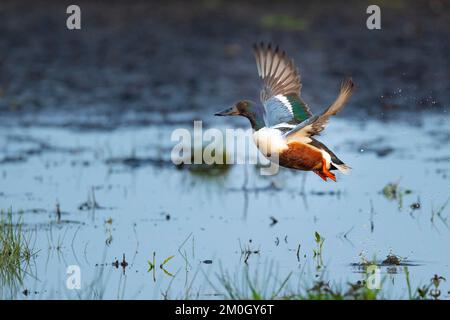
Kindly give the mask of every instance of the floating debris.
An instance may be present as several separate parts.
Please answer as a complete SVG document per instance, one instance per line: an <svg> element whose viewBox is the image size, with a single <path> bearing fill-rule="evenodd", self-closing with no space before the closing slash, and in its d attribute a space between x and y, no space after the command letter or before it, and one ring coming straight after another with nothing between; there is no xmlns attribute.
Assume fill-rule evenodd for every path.
<svg viewBox="0 0 450 320"><path fill-rule="evenodd" d="M126 261L125 254L123 254L123 258L121 262L116 258L114 262L112 262L112 266L116 268L117 270L119 267L120 266L122 268L123 272L124 275L127 267L130 264ZM98 263L96 266L100 266Z"/></svg>
<svg viewBox="0 0 450 320"><path fill-rule="evenodd" d="M403 258L400 257L394 254L389 254L386 258L386 259L382 261L382 265L397 265L395 266L401 265Z"/></svg>
<svg viewBox="0 0 450 320"><path fill-rule="evenodd" d="M27 289L26 289L22 291L22 294L26 296L29 296L31 294L38 294L41 292L37 291L31 291Z"/></svg>
<svg viewBox="0 0 450 320"><path fill-rule="evenodd" d="M421 204L418 202L414 202L416 203L412 203L410 206L411 209L413 210L417 210L421 208Z"/></svg>
<svg viewBox="0 0 450 320"><path fill-rule="evenodd" d="M411 266L418 266L419 264L408 261L406 257L401 257L391 252L385 257L385 259L381 261L374 258L371 260L366 259L363 253L359 254L361 261L357 263L353 263L350 265L359 268L357 269L365 270L368 266L374 265L380 267L387 267L386 271L389 273L397 273L397 268L395 267L402 266L406 267Z"/></svg>
<svg viewBox="0 0 450 320"><path fill-rule="evenodd" d="M310 193L311 195L316 196L337 196L337 197L341 196L342 192L340 190L334 191L335 190L325 191L315 191L313 189Z"/></svg>
<svg viewBox="0 0 450 320"><path fill-rule="evenodd" d="M273 226L278 223L278 221L275 217L271 216L270 215L271 222L270 226Z"/></svg>

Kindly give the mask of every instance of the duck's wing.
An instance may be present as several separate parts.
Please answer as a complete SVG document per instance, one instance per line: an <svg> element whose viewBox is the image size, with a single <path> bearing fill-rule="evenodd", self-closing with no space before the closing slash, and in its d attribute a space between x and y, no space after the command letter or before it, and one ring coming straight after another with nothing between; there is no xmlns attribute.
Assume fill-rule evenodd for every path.
<svg viewBox="0 0 450 320"><path fill-rule="evenodd" d="M291 130L285 133L285 137L289 140L294 140L301 137L308 137L319 134L322 130L323 131L328 121L331 116L337 114L341 110L352 94L354 89L354 84L351 78L349 78L342 82L340 92L336 99L322 114L314 116L304 121Z"/></svg>
<svg viewBox="0 0 450 320"><path fill-rule="evenodd" d="M298 124L313 116L308 106L300 97L300 93L302 85L300 75L292 60L287 57L285 52L279 50L278 45L274 50L270 44L266 45L263 43L253 45L259 77L263 80L263 87L260 93L260 98L266 112L266 126L273 126L282 123Z"/></svg>

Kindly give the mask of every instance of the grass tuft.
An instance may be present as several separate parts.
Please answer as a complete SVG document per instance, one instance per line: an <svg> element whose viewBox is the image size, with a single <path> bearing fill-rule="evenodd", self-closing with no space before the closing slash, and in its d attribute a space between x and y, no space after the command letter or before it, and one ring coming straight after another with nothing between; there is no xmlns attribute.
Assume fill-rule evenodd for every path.
<svg viewBox="0 0 450 320"><path fill-rule="evenodd" d="M23 229L23 225L20 217L17 222L13 220L12 210L10 208L6 214L2 209L0 216L0 282L1 286L9 286L15 283L21 284L25 275L26 275L29 267L31 258L33 257L34 253L30 246L30 241L31 237L27 236Z"/></svg>

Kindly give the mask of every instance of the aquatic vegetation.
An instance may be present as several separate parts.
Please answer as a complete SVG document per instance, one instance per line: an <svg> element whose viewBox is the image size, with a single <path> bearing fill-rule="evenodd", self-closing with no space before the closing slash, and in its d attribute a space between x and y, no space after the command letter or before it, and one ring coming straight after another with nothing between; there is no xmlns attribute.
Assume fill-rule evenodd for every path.
<svg viewBox="0 0 450 320"><path fill-rule="evenodd" d="M370 278L354 281L348 281L343 284L335 283L326 279L323 271L317 280L306 279L302 284L293 284L293 272L289 272L286 276L279 279L277 277L280 273L279 269L274 267L274 262L266 264L262 273L259 269L253 270L248 266L244 266L243 269L231 274L221 268L221 272L218 276L219 281L222 286L224 291L216 289L218 293L228 299L236 300L247 299L253 300L266 299L313 300L358 300L395 299L438 299L442 294L440 287L446 280L443 276L434 275L431 279L429 284L416 288L414 291L411 286L409 270L407 266L403 267L406 279L408 291L408 297L400 296L392 297L383 287L384 279L381 279L380 287L376 289L372 289L368 284ZM365 260L364 265L377 264L374 262L370 262ZM365 277L370 276L367 273Z"/></svg>
<svg viewBox="0 0 450 320"><path fill-rule="evenodd" d="M253 249L251 246L252 240L249 240L249 243L243 246L242 247L241 243L239 239L239 243L241 255L245 264L248 264L248 260L252 254L258 254L260 253L260 249Z"/></svg>
<svg viewBox="0 0 450 320"><path fill-rule="evenodd" d="M397 192L398 184L396 183L388 183L383 189L382 191L384 196L388 199L390 200L398 198L397 197Z"/></svg>
<svg viewBox="0 0 450 320"><path fill-rule="evenodd" d="M320 279L313 281L308 284L297 285L293 285L292 281L294 272L290 272L285 276L278 280L279 271L271 261L261 274L260 269L252 270L247 266L238 272L231 274L222 270L218 277L220 283L224 291L218 290L225 298L234 300L249 299L253 300L268 299L303 300L343 300L347 299L362 300L372 300L382 298L381 294L381 290L373 289L369 289L365 281L347 282L345 286L336 285L332 285L321 277Z"/></svg>
<svg viewBox="0 0 450 320"><path fill-rule="evenodd" d="M297 248L296 253L297 262L300 262L300 254L301 244L298 244Z"/></svg>
<svg viewBox="0 0 450 320"><path fill-rule="evenodd" d="M450 201L450 196L436 211L433 206L432 210L431 217L430 219L433 224L434 222L434 218L437 217L441 220L444 225L448 226L447 219L448 218L441 215L449 203Z"/></svg>
<svg viewBox="0 0 450 320"><path fill-rule="evenodd" d="M217 177L226 175L231 167L229 163L229 155L224 147L221 149L217 147L213 148L210 152L211 158L215 159L219 159L221 161L214 161L213 163L209 164L203 162L197 165L194 160L196 153L204 154L206 148L211 148L208 146L203 146L200 148L195 149L194 146L191 151L191 158L187 161L181 163L176 167L179 169L188 168L189 172L194 175L208 178L209 177Z"/></svg>
<svg viewBox="0 0 450 320"><path fill-rule="evenodd" d="M417 291L417 296L413 297L415 299L419 299L423 300L431 298L431 299L438 300L441 295L441 291L440 287L441 283L446 281L447 280L443 277L436 274L430 279L430 283L421 287L417 288L416 293Z"/></svg>
<svg viewBox="0 0 450 320"><path fill-rule="evenodd" d="M152 272L153 280L155 283L156 279L156 254L157 253L153 252L153 256L152 261L148 260L147 262L149 267L148 268L147 272L149 273ZM170 260L174 258L174 255L172 255L163 260L164 261L160 264L159 268L167 275L171 277L174 277L174 275L165 268L165 266Z"/></svg>
<svg viewBox="0 0 450 320"><path fill-rule="evenodd" d="M148 272L152 272L153 283L154 282L156 282L156 271L155 267L156 263L155 257L156 253L154 251L153 253L153 257L152 261L148 260L148 263L149 267L147 271Z"/></svg>
<svg viewBox="0 0 450 320"><path fill-rule="evenodd" d="M317 270L321 269L323 265L322 255L323 249L323 245L325 240L316 230L315 235L316 249L313 250L313 257L315 258L316 262L316 266Z"/></svg>
<svg viewBox="0 0 450 320"><path fill-rule="evenodd" d="M322 280L317 280L311 287L306 289L306 293L292 296L287 298L291 299L312 300L374 300L379 298L379 290L369 289L367 286L365 281L357 281L353 283L349 282L347 283L345 288L338 286L331 286L329 283Z"/></svg>
<svg viewBox="0 0 450 320"><path fill-rule="evenodd" d="M0 216L0 285L12 285L15 283L21 283L24 277L28 273L31 258L35 255L35 251L31 248L31 234L27 234L23 229L20 217L16 222L13 218L13 214L10 208L6 214L2 209Z"/></svg>
<svg viewBox="0 0 450 320"><path fill-rule="evenodd" d="M56 205L56 210L55 210L57 217L57 221L58 223L61 222L61 211L59 202L57 200Z"/></svg>
<svg viewBox="0 0 450 320"><path fill-rule="evenodd" d="M253 300L274 299L280 299L284 294L283 290L285 289L288 282L293 272L288 273L280 282L275 275L280 274L278 269L274 264L272 260L271 262L265 265L262 271L260 269L252 270L246 264L242 269L237 272L230 273L220 268L220 272L218 275L219 282L222 287L221 289L217 289L212 285L215 290L226 298L236 300L249 299Z"/></svg>
<svg viewBox="0 0 450 320"><path fill-rule="evenodd" d="M168 257L160 264L160 269L167 275L171 277L173 277L173 274L166 270L166 268L164 266L174 257L173 255Z"/></svg>
<svg viewBox="0 0 450 320"><path fill-rule="evenodd" d="M382 190L382 195L389 200L396 200L398 204L398 207L400 210L403 206L403 199L404 195L412 194L412 190L400 187L399 182L395 182L397 183L389 183L384 186Z"/></svg>
<svg viewBox="0 0 450 320"><path fill-rule="evenodd" d="M105 244L108 246L110 246L111 245L113 240L113 236L112 232L113 228L112 227L113 220L111 217L107 219L104 224L105 226L105 232L107 236L105 240Z"/></svg>
<svg viewBox="0 0 450 320"><path fill-rule="evenodd" d="M121 263L117 258L110 264L117 269L119 269L120 266L122 268L122 272L124 276L126 272L126 268L127 268L129 264L126 260L125 254L123 254Z"/></svg>
<svg viewBox="0 0 450 320"><path fill-rule="evenodd" d="M95 195L95 191L94 188L91 188L90 192L88 194L88 199L84 202L79 205L78 209L82 211L89 211L97 209L101 209L102 207L97 203Z"/></svg>
<svg viewBox="0 0 450 320"><path fill-rule="evenodd" d="M309 26L309 21L305 18L296 17L289 15L283 14L285 15L279 14L270 14L268 15L264 15L261 19L261 23L263 27L270 29L274 29L291 30L298 30L300 31L307 30Z"/></svg>

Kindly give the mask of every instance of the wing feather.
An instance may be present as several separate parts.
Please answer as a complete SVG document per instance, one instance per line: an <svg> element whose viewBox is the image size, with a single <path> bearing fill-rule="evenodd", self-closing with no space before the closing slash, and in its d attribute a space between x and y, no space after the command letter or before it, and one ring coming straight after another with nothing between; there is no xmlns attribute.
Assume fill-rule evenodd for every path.
<svg viewBox="0 0 450 320"><path fill-rule="evenodd" d="M285 134L288 140L294 140L300 137L308 137L319 134L322 130L323 131L330 117L337 114L341 110L352 94L354 90L354 84L351 78L349 78L342 82L340 92L338 96L334 102L321 114L310 118L304 121L298 125L290 131Z"/></svg>
<svg viewBox="0 0 450 320"><path fill-rule="evenodd" d="M268 126L272 126L283 122L300 123L312 115L308 106L304 103L300 97L300 93L302 85L300 75L292 59L288 58L285 52L280 50L278 46L273 49L271 44L265 45L263 42L258 45L254 44L254 53L256 61L258 73L263 82L263 87L260 93L260 99L265 108L269 119ZM278 97L287 97L282 101L288 101L288 103L279 103ZM281 108L286 110L278 110Z"/></svg>

